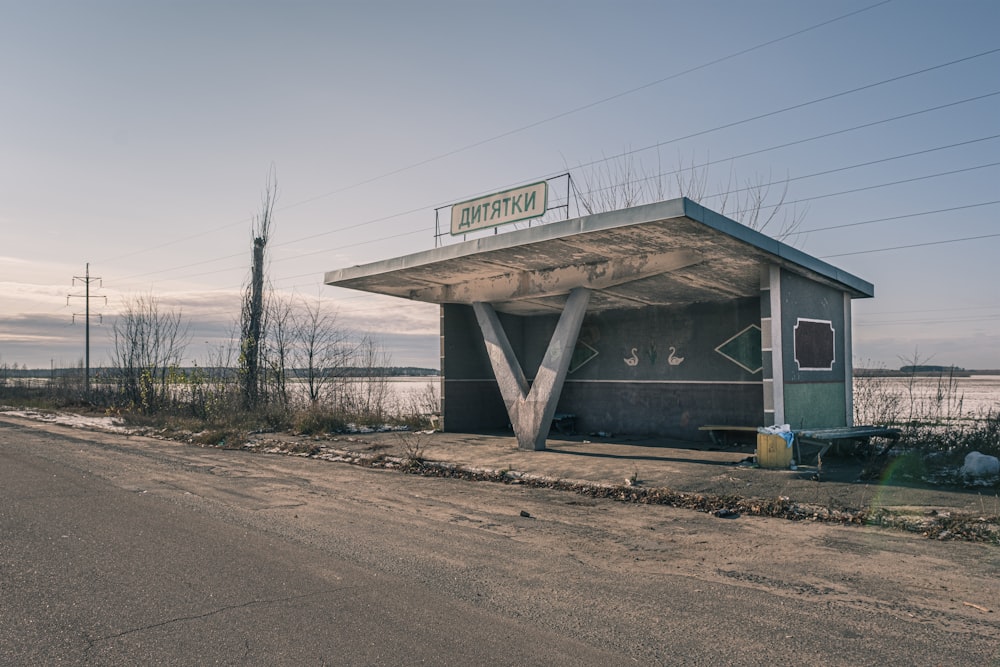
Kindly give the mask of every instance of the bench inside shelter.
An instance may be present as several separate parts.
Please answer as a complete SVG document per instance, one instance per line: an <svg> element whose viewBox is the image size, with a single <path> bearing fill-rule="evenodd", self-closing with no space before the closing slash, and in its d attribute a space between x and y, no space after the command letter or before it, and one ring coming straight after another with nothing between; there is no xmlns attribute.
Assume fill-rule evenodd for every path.
<svg viewBox="0 0 1000 667"><path fill-rule="evenodd" d="M879 447L870 452L875 456L885 455L900 438L900 430L895 428L871 425L858 426L820 429L804 429L794 431L796 454L795 459L800 461L815 460L817 466L822 467L822 459L832 448L836 451L856 451L859 447L871 447L873 438L883 441ZM715 446L731 446L748 443L750 437L755 437L758 432L758 427L741 425L713 425L699 426L699 431L707 432Z"/></svg>

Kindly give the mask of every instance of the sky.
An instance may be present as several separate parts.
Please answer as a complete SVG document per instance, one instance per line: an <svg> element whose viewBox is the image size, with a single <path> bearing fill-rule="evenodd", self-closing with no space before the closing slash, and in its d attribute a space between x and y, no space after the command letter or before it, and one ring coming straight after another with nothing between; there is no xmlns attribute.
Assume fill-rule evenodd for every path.
<svg viewBox="0 0 1000 667"><path fill-rule="evenodd" d="M909 361L1000 369L1000 35L1000 3L992 1L853 0L833 3L773 0L641 1L452 0L343 2L0 0L0 362L42 368L76 365L84 356L85 277L90 269L92 367L108 363L115 314L138 296L154 296L162 309L179 311L191 328L186 361L204 363L231 338L250 268L251 226L271 174L278 185L267 274L276 293L322 306L349 332L376 335L396 365L438 367L438 307L324 286L323 272L429 249L452 239L435 237L435 209L484 194L569 173L579 191L596 188L623 170L675 185L679 168L697 176L704 206L729 209L747 183L773 183L768 203L784 197L783 215L802 220L788 243L874 284L876 297L854 301L854 363L894 368ZM553 204L565 203L566 178L552 180ZM570 196L570 213L577 216L579 200Z"/></svg>

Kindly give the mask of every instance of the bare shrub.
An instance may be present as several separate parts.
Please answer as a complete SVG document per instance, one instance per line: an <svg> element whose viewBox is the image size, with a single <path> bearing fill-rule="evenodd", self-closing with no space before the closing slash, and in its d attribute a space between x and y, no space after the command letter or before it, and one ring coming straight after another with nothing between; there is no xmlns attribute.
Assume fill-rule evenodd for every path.
<svg viewBox="0 0 1000 667"><path fill-rule="evenodd" d="M171 370L178 368L189 339L188 329L179 311L161 311L157 298L147 294L133 297L124 301L122 310L116 318L113 326L112 375L118 394L127 407L144 412L156 411L166 405L169 395Z"/></svg>
<svg viewBox="0 0 1000 667"><path fill-rule="evenodd" d="M405 400L400 402L397 411L397 418L404 424L413 429L437 428L440 414L440 395L438 383L429 380L420 392L408 393Z"/></svg>
<svg viewBox="0 0 1000 667"><path fill-rule="evenodd" d="M304 435L313 435L335 433L345 430L346 422L343 416L318 404L312 404L296 412L292 421L292 426L295 432Z"/></svg>
<svg viewBox="0 0 1000 667"><path fill-rule="evenodd" d="M344 371L355 355L356 347L350 342L348 332L339 326L336 314L325 309L319 299L312 303L303 301L293 317L293 344L291 350L293 365L305 386L306 398L311 406L326 402L336 405L345 383Z"/></svg>
<svg viewBox="0 0 1000 667"><path fill-rule="evenodd" d="M867 373L855 375L853 388L854 424L866 424L894 426L899 424L902 405L902 392L895 378L889 376L884 366L870 367Z"/></svg>
<svg viewBox="0 0 1000 667"><path fill-rule="evenodd" d="M402 448L402 457L404 467L409 468L419 467L425 460L425 449L428 442L429 436L424 433L408 431L399 431L394 433Z"/></svg>
<svg viewBox="0 0 1000 667"><path fill-rule="evenodd" d="M806 214L806 210L786 206L789 179L775 179L759 175L740 181L731 167L727 180L719 185L715 193L707 194L710 160L698 165L693 159L688 166L680 159L678 168L665 172L657 151L655 169L649 168L629 150L610 158L606 157L578 170L583 185L582 189L574 187L578 204L588 215L661 201L675 196L689 198L758 231L766 233L781 241L795 235ZM708 204L706 200L714 200L715 204Z"/></svg>
<svg viewBox="0 0 1000 667"><path fill-rule="evenodd" d="M363 422L374 425L382 424L389 414L389 403L392 394L387 370L391 363L391 358L378 341L369 336L365 336L358 347L355 366L357 370L356 375L347 385L342 404L347 413L354 415Z"/></svg>

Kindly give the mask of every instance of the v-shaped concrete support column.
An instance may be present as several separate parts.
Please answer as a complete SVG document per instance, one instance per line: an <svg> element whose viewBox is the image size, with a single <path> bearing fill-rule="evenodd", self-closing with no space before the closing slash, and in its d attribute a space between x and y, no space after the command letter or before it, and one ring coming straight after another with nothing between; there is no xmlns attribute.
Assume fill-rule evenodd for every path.
<svg viewBox="0 0 1000 667"><path fill-rule="evenodd" d="M483 335L488 354L519 445L520 449L545 450L545 442L568 370L590 296L590 290L581 287L572 290L531 387L491 304L483 302L472 303Z"/></svg>

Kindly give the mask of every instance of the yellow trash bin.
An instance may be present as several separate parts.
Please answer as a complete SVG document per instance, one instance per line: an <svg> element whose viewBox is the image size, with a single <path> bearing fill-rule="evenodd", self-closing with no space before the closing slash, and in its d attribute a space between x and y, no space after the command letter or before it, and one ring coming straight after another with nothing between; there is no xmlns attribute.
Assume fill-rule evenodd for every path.
<svg viewBox="0 0 1000 667"><path fill-rule="evenodd" d="M763 433L757 433L756 462L760 467L777 469L790 467L792 459L792 448L782 436Z"/></svg>

